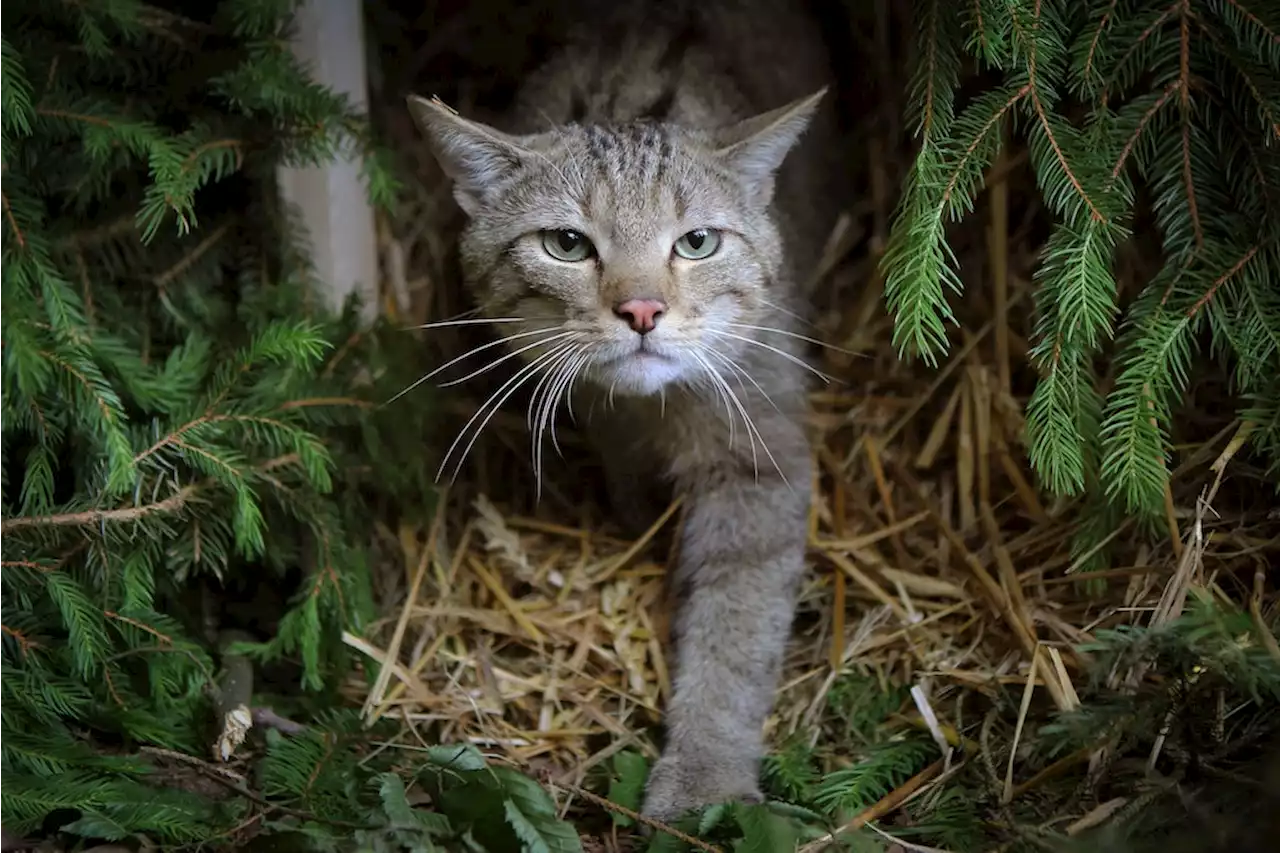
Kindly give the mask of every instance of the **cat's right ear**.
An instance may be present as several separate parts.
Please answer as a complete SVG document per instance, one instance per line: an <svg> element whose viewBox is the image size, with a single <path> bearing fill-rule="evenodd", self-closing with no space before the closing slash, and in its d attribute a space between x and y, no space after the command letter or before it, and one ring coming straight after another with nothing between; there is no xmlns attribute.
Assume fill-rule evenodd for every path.
<svg viewBox="0 0 1280 853"><path fill-rule="evenodd" d="M408 107L415 122L428 139L434 154L446 174L452 180L455 199L466 214L470 216L483 206L493 188L519 166L528 153L514 138L484 124L466 119L437 98L427 99L412 94L408 99Z"/></svg>

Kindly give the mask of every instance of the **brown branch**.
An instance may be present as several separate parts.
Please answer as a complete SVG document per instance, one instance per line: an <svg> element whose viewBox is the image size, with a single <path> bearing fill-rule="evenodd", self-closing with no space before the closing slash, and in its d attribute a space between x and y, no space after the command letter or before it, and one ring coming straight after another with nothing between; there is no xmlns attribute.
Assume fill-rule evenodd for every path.
<svg viewBox="0 0 1280 853"><path fill-rule="evenodd" d="M202 452L184 443L181 437L191 430L202 425L220 422L249 422L264 423L284 429L289 426L280 421L269 418L249 415L211 415L207 414L177 428L134 457L133 461L135 465L167 446L176 445ZM289 404L281 405L280 410L290 408ZM326 403L316 403L316 405L323 405ZM331 398L337 400L342 398Z"/></svg>
<svg viewBox="0 0 1280 853"><path fill-rule="evenodd" d="M0 562L0 567L27 568L33 569L45 573L53 570L53 567L43 565L32 561L24 560L19 560L15 561L6 561Z"/></svg>
<svg viewBox="0 0 1280 853"><path fill-rule="evenodd" d="M1280 140L1280 121L1272 109L1271 105L1251 75L1238 65L1233 65L1233 69L1252 94L1256 105L1267 119L1272 133L1276 138ZM1202 30L1208 29L1202 26ZM1216 42L1221 43L1215 37Z"/></svg>
<svg viewBox="0 0 1280 853"><path fill-rule="evenodd" d="M1028 49L1028 88L1034 109L1058 161L1078 194L1090 209L1092 218L1098 221L1106 221L1085 190L1071 168L1050 126L1046 112L1038 94L1036 83L1036 69L1037 51L1032 40L1023 39L1031 45ZM1033 29L1038 29L1041 9L1041 0L1035 0ZM1017 13L1012 16L1013 25L1017 27Z"/></svg>
<svg viewBox="0 0 1280 853"><path fill-rule="evenodd" d="M19 227L10 205L7 195L0 193L0 202L2 202L4 211L20 247L25 248L26 242L23 233Z"/></svg>
<svg viewBox="0 0 1280 853"><path fill-rule="evenodd" d="M158 513L179 511L200 489L208 486L212 481L206 480L200 483L187 486L170 497L156 503L133 507L124 507L112 510L95 510L47 516L26 516L8 519L0 523L0 534L23 528L42 526L83 526L113 522L127 522ZM298 461L297 454L290 453L270 460L256 467L257 471L266 472ZM42 571L50 571L48 567L17 561L12 565L29 565ZM7 560L2 565L11 565Z"/></svg>
<svg viewBox="0 0 1280 853"><path fill-rule="evenodd" d="M38 421L41 438L47 438L49 431L48 421L43 410L34 397L30 399L30 407L33 414Z"/></svg>
<svg viewBox="0 0 1280 853"><path fill-rule="evenodd" d="M899 787L891 791L875 803L864 809L839 828L799 848L799 853L816 853L844 834L855 831L893 812L927 783L940 774L946 763L940 758L910 778Z"/></svg>
<svg viewBox="0 0 1280 853"><path fill-rule="evenodd" d="M172 750L157 747L143 746L139 749L143 753L181 763L193 768L203 776L226 787L231 791L251 801L267 811L273 811L308 820L314 820L334 826L352 829L369 829L363 825L326 817L274 803L257 793L247 788L242 777L190 755Z"/></svg>
<svg viewBox="0 0 1280 853"><path fill-rule="evenodd" d="M345 601L340 580L336 571L329 560L330 550L326 540L324 547L326 554L326 563L324 568L316 573L315 581L312 586L310 595L317 598L327 581L331 582L339 603L339 609L345 612L346 608Z"/></svg>
<svg viewBox="0 0 1280 853"><path fill-rule="evenodd" d="M80 382L94 399L105 421L114 424L115 420L114 414L104 400L94 392L92 384L84 374L76 369L62 358L51 352L42 350L39 354L60 366Z"/></svg>
<svg viewBox="0 0 1280 853"><path fill-rule="evenodd" d="M227 224L223 224L212 232L193 249L166 270L154 277L153 282L158 288L164 288L178 276L184 273L225 236L231 227Z"/></svg>
<svg viewBox="0 0 1280 853"><path fill-rule="evenodd" d="M107 687L113 699L119 707L123 709L127 707L121 696L119 694L115 686L110 670L110 666L103 666L103 673Z"/></svg>
<svg viewBox="0 0 1280 853"><path fill-rule="evenodd" d="M980 44L985 51L988 47L986 37L983 18L981 8L981 0L972 0L972 6L976 25L979 35ZM837 576L842 577L842 575Z"/></svg>
<svg viewBox="0 0 1280 853"><path fill-rule="evenodd" d="M1096 221L1107 221L1095 205L1072 170L1063 152L1050 127L1046 113L1034 87L1031 91L1032 102L1038 117L1057 159L1079 196L1083 199L1090 210L1091 216Z"/></svg>
<svg viewBox="0 0 1280 853"><path fill-rule="evenodd" d="M1245 17L1250 22L1266 33L1274 43L1280 44L1280 35L1273 32L1264 22L1238 2L1238 0L1228 0L1226 1Z"/></svg>
<svg viewBox="0 0 1280 853"><path fill-rule="evenodd" d="M1203 250L1204 241L1203 230L1199 215L1191 158L1190 79L1190 66L1189 55L1190 45L1189 22L1190 11L1189 0L1182 0L1180 30L1180 109L1182 124L1183 178L1186 189L1189 213L1192 221L1197 249Z"/></svg>
<svg viewBox="0 0 1280 853"><path fill-rule="evenodd" d="M928 141L932 125L934 93L933 89L934 73L936 66L937 23L938 8L935 4L930 24L929 45L928 58L926 64L928 70L922 127L924 138Z"/></svg>
<svg viewBox="0 0 1280 853"><path fill-rule="evenodd" d="M24 655L32 648L40 645L29 638L23 633L6 625L0 624L0 631L14 638L19 645Z"/></svg>
<svg viewBox="0 0 1280 853"><path fill-rule="evenodd" d="M1149 123L1169 99L1182 85L1181 81L1176 80L1169 84L1155 104L1147 110L1140 121L1138 126L1128 140L1122 150L1112 171L1113 180L1118 177L1137 142Z"/></svg>
<svg viewBox="0 0 1280 853"><path fill-rule="evenodd" d="M203 457L209 460L225 471L231 476L238 480L243 480L243 473L211 452L187 443L181 440L176 440L172 443L183 449Z"/></svg>
<svg viewBox="0 0 1280 853"><path fill-rule="evenodd" d="M1116 77L1127 61L1164 22L1181 6L1183 0L1179 0L1170 6L1151 24L1143 31L1117 63L1113 75L1103 88L1100 98L1101 102L1105 107L1109 99L1110 90L1116 81Z"/></svg>
<svg viewBox="0 0 1280 853"><path fill-rule="evenodd" d="M1030 91L1031 87L1029 83L1017 91L996 114L988 122L984 124L980 132L966 149L958 161L942 197L940 206L945 207L958 182L963 167L981 142L995 125L999 123L1007 112Z"/></svg>
<svg viewBox="0 0 1280 853"><path fill-rule="evenodd" d="M87 248L131 233L136 234L136 222L132 216L126 216L105 225L83 231L70 234L61 244L70 248Z"/></svg>
<svg viewBox="0 0 1280 853"><path fill-rule="evenodd" d="M99 117L48 108L38 107L36 110L36 114L48 117L61 118L90 124L102 127L111 127L111 121Z"/></svg>
<svg viewBox="0 0 1280 853"><path fill-rule="evenodd" d="M1275 137L1280 140L1280 121L1271 109L1268 101L1253 78L1238 64L1232 62L1231 67L1248 88L1261 112L1266 118ZM1207 36L1223 53L1231 51L1229 46L1224 43L1214 28L1207 25L1203 19L1192 12L1188 15L1194 19L1202 35ZM1214 88L1202 86L1198 89L1220 106L1229 117L1234 117L1234 113L1218 96Z"/></svg>
<svg viewBox="0 0 1280 853"><path fill-rule="evenodd" d="M1255 245L1225 273L1217 279L1192 307L1186 314L1189 319L1194 317L1213 297L1221 286L1243 268L1261 249L1261 245Z"/></svg>
<svg viewBox="0 0 1280 853"><path fill-rule="evenodd" d="M172 443L176 443L184 433L210 420L210 417L206 415L185 424L157 441L152 445L134 457L133 461L135 465Z"/></svg>
<svg viewBox="0 0 1280 853"><path fill-rule="evenodd" d="M1265 175L1261 160L1257 150L1250 140L1249 128L1238 121L1236 116L1228 110L1227 106L1220 96L1211 90L1205 89L1204 92L1211 102L1223 108L1225 114L1236 130L1247 153L1257 182L1262 191L1267 209L1275 207L1275 199ZM1280 121L1272 128L1278 138L1280 138ZM1244 78L1251 83L1248 77Z"/></svg>
<svg viewBox="0 0 1280 853"><path fill-rule="evenodd" d="M260 472L269 472L278 468L299 462L301 457L296 453L288 453L266 462L259 466L257 470Z"/></svg>
<svg viewBox="0 0 1280 853"><path fill-rule="evenodd" d="M554 781L548 772L543 772L540 779L545 785L559 788L609 811L623 815L638 823L671 836L706 853L723 853L722 849L700 839L691 836L663 822L650 818L635 811L570 783Z"/></svg>
<svg viewBox="0 0 1280 853"><path fill-rule="evenodd" d="M172 638L153 628L139 621L119 614L110 610L104 610L104 615L112 619L123 622L150 634L155 637L163 644L172 645L173 641Z"/></svg>
<svg viewBox="0 0 1280 853"><path fill-rule="evenodd" d="M26 516L7 519L0 523L0 533L5 533L24 528L46 526L85 526L107 523L132 522L153 514L173 512L182 509L198 488L195 484L184 488L170 497L158 502L141 506L127 507L110 510L91 510L74 513L44 516Z"/></svg>
<svg viewBox="0 0 1280 853"><path fill-rule="evenodd" d="M1098 45L1103 32L1110 20L1117 4L1119 0L1111 0L1109 7L1102 17L1091 41L1084 66L1084 74L1087 78L1092 69Z"/></svg>
<svg viewBox="0 0 1280 853"><path fill-rule="evenodd" d="M229 138L210 142L201 145L192 150L184 160L183 167L184 171L189 170L199 156L209 151L225 148L235 148L237 157L236 166L238 170L243 164L243 144L241 140Z"/></svg>
<svg viewBox="0 0 1280 853"><path fill-rule="evenodd" d="M373 403L356 398L340 397L318 397L316 398L306 398L287 402L278 407L281 411L322 406L349 406L361 408L373 408Z"/></svg>

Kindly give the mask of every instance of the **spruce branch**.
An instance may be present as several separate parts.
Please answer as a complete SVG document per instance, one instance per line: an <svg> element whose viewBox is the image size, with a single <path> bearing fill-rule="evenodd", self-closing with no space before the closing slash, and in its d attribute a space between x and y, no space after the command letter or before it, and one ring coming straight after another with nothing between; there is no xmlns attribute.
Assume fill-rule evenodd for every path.
<svg viewBox="0 0 1280 853"><path fill-rule="evenodd" d="M1192 84L1190 68L1190 0L1181 0L1179 11L1180 15L1179 62L1178 91L1182 134L1183 172L1188 210L1193 227L1196 247L1201 250L1204 245L1204 233L1201 223L1192 165L1191 138L1191 116L1190 93Z"/></svg>
<svg viewBox="0 0 1280 853"><path fill-rule="evenodd" d="M99 526L110 523L124 523L135 522L147 516L157 513L169 513L179 511L185 507L189 498L197 492L198 486L187 486L170 497L156 503L134 507L127 507L110 510L93 510L39 517L35 516L21 516L5 519L0 525L0 532L7 533L25 528L45 526Z"/></svg>
<svg viewBox="0 0 1280 853"><path fill-rule="evenodd" d="M1089 41L1083 64L1081 76L1087 83L1095 83L1095 72L1096 64L1099 54L1099 48L1102 37L1112 20L1119 0L1111 0L1093 29L1093 34Z"/></svg>
<svg viewBox="0 0 1280 853"><path fill-rule="evenodd" d="M201 491L223 483L215 478L186 486L164 499L140 506L121 507L108 510L91 510L42 516L18 516L5 519L0 523L0 534L28 528L47 527L101 527L107 524L134 523L154 515L182 512ZM252 469L254 473L266 474L281 467L298 463L302 461L297 453L289 453L266 461ZM216 464L229 467L235 478L243 478L243 473L218 458ZM50 567L31 562L29 566L48 571ZM29 565L26 561L12 561L13 566ZM10 565L11 561L5 561L4 565Z"/></svg>
<svg viewBox="0 0 1280 853"><path fill-rule="evenodd" d="M1261 249L1261 245L1254 245L1247 250L1234 264L1212 283L1202 296L1187 310L1187 319L1193 319L1199 312L1215 295L1220 288L1238 274L1255 256Z"/></svg>
<svg viewBox="0 0 1280 853"><path fill-rule="evenodd" d="M1012 109L1041 194L1053 219L1034 276L1035 327L1030 355L1039 377L1026 409L1026 441L1031 462L1045 485L1059 495L1098 489L1132 510L1156 509L1175 405L1180 402L1207 330L1209 358L1231 358L1242 392L1262 391L1273 366L1280 315L1254 265L1271 261L1271 219L1280 190L1280 163L1272 142L1280 137L1280 41L1272 7L1243 0L1120 3L1098 0L1077 15L1064 4L1042 0L1012 0L1002 10L1012 51L1001 81L979 93L933 144L923 144L909 174L882 265L898 351L923 353L930 362L949 345L946 324L953 319L945 292L961 292L962 276L947 244L943 218L968 216L992 141L985 133ZM1147 205L1147 189L1165 255L1158 287L1123 309L1112 267L1137 207ZM995 49L992 5L967 5L961 18L966 51L982 60ZM1119 345L1120 377L1103 399L1094 360L1107 351L1117 322L1126 332ZM1241 242L1229 261L1222 247ZM1059 103L1065 91L1077 100Z"/></svg>
<svg viewBox="0 0 1280 853"><path fill-rule="evenodd" d="M1139 119L1129 134L1125 137L1120 153L1111 171L1111 175L1113 179L1119 178L1140 140L1144 136L1155 117L1165 105L1183 86L1183 80L1175 80L1166 86L1162 92L1155 96L1150 106L1143 110ZM1140 100L1134 103L1139 104Z"/></svg>
<svg viewBox="0 0 1280 853"><path fill-rule="evenodd" d="M1136 76L1137 72L1132 69L1135 64L1141 67L1146 64L1138 60L1145 58L1144 52L1151 49L1151 39L1181 7L1183 0L1178 0L1159 12L1153 20L1146 24L1130 43L1128 48L1114 64L1113 70L1101 87L1098 97L1101 104L1105 106L1125 84L1126 75Z"/></svg>
<svg viewBox="0 0 1280 853"><path fill-rule="evenodd" d="M934 144L948 133L954 113L955 90L958 84L959 59L954 49L955 4L947 3L942 0L923 0L918 19L918 43L922 56L917 72L911 80L909 93L920 117L916 133L921 136L924 145Z"/></svg>
<svg viewBox="0 0 1280 853"><path fill-rule="evenodd" d="M1262 32L1275 48L1280 48L1280 34L1274 27L1270 26L1238 0L1225 0L1225 4L1232 11L1236 13L1245 21Z"/></svg>
<svg viewBox="0 0 1280 853"><path fill-rule="evenodd" d="M19 226L15 218L7 195L0 193L0 202L2 202L5 214L11 229L20 248L26 248L26 240L22 230Z"/></svg>

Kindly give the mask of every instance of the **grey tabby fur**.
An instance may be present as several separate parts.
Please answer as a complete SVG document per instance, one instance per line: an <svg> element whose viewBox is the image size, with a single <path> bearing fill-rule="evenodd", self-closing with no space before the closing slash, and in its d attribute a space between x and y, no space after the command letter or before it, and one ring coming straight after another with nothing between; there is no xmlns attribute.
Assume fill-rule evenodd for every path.
<svg viewBox="0 0 1280 853"><path fill-rule="evenodd" d="M463 118L439 103L411 97L410 109L449 178L467 221L459 242L463 270L472 295L524 363L517 375L534 386L533 426L544 433L561 402L588 418L587 431L601 455L619 520L641 528L655 507L645 498L654 482L688 496L673 582L679 604L672 630L675 658L673 692L666 713L667 744L649 779L644 811L667 820L689 809L732 800L757 801L764 724L771 709L804 565L811 478L810 447L803 427L808 371L797 326L801 283L814 268L832 221L829 158L836 153L824 43L796 4L767 0L704 0L700 2L616 3L609 13L587 12L564 48L525 83L501 129ZM570 229L588 236L597 254L583 261L556 260L543 245L544 229ZM654 330L642 337L614 313L614 306L632 299L659 299L667 305ZM722 233L720 247L704 260L688 260L672 252L678 237L703 227Z"/></svg>

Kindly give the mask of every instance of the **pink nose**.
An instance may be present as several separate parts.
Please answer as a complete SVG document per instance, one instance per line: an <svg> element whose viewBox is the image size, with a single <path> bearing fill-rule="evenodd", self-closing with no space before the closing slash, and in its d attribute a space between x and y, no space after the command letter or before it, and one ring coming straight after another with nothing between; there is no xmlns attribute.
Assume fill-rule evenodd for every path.
<svg viewBox="0 0 1280 853"><path fill-rule="evenodd" d="M642 335L649 333L654 329L659 318L664 314L667 309L666 303L660 300L652 299L630 299L617 304L613 309L615 314L626 322L633 330Z"/></svg>

